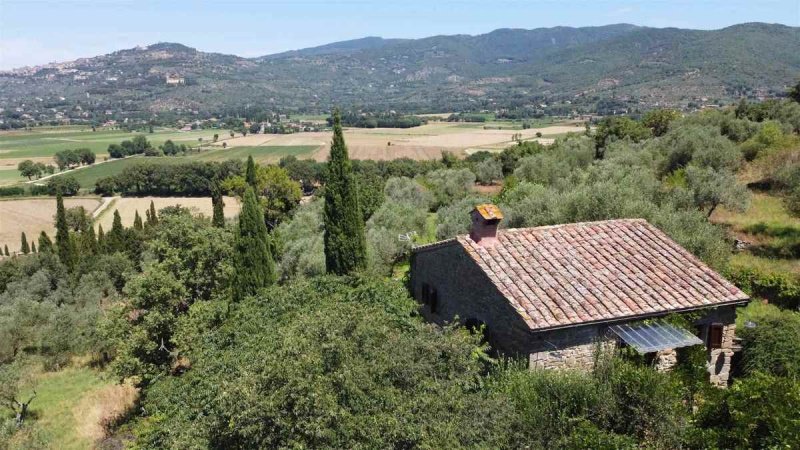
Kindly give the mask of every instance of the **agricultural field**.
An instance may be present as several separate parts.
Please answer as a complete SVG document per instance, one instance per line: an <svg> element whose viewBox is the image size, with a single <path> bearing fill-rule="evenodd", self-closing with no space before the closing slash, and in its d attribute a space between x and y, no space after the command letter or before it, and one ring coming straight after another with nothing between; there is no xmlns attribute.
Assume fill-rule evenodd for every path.
<svg viewBox="0 0 800 450"><path fill-rule="evenodd" d="M389 160L398 158L427 159L439 158L444 150L462 157L481 150L496 152L512 144L514 134L521 134L523 140L535 140L548 145L555 138L570 132L584 132L583 124L578 122L557 124L523 130L519 122L471 123L432 122L423 126L405 129L393 128L346 128L345 134L351 158L359 159ZM120 173L127 167L142 161L144 157L105 161L105 151L109 144L132 138L134 134L116 130L101 130L96 132L76 127L61 127L29 131L0 133L0 186L29 181L17 173L16 165L25 158L51 164L54 152L70 148L88 147L98 154L97 164L67 172L74 175L83 188L90 189L98 179ZM221 161L228 159L246 159L249 154L259 163L276 163L281 157L289 155L323 161L328 157L331 133L326 131L289 134L251 134L230 138L227 130L206 130L186 132L158 129L154 134L144 134L156 147L168 139L177 143L198 144L198 138L203 138L201 150L178 157L150 157L146 160L159 164L177 164L188 160ZM214 133L221 137L216 144L212 142Z"/></svg>
<svg viewBox="0 0 800 450"><path fill-rule="evenodd" d="M55 231L54 218L56 211L56 203L54 198L32 198L28 199L0 199L0 247L7 244L11 253L20 251L21 232L25 232L29 242L35 242L42 230L44 231L53 239ZM81 206L91 213L102 203L99 197L87 198L73 198L64 199L66 208Z"/></svg>
<svg viewBox="0 0 800 450"><path fill-rule="evenodd" d="M484 129L485 124L468 123L434 122L421 126L407 129L391 128L346 128L344 133L350 155L354 159L365 159L386 160L406 157L414 159L434 159L440 157L442 151L449 151L460 156L482 150L499 151L513 143L513 134L521 134L523 140L537 140L546 144L551 142L554 138L570 132L584 132L583 123L568 123L524 130L511 128L505 129ZM314 146L313 158L322 161L328 157L330 136L330 132L308 132L285 135L250 135L228 141L227 148L271 146ZM540 138L536 136L537 132L543 134ZM220 142L213 146L221 146Z"/></svg>
<svg viewBox="0 0 800 450"><path fill-rule="evenodd" d="M108 145L132 138L137 134L143 134L156 146L160 145L167 140L171 140L177 144L196 145L200 137L205 142L213 141L213 134L219 134L220 140L230 138L227 130L202 130L183 132L172 129L156 129L154 133L133 133L121 130L110 130L99 128L94 133L90 127L80 126L66 126L62 127L45 127L24 131L20 130L0 132L0 167L15 167L21 161L27 159L45 163L52 163L52 156L57 152L67 149L88 148L96 153L98 162L103 160L107 156L106 152Z"/></svg>
<svg viewBox="0 0 800 450"><path fill-rule="evenodd" d="M29 242L35 242L42 230L53 239L55 231L54 220L56 205L54 198L27 198L23 199L0 199L0 248L7 244L11 253L20 251L21 232L25 232ZM153 200L156 210L169 206L179 205L189 208L196 213L210 217L212 213L211 198L167 197L116 197L110 198L90 197L65 198L65 208L82 206L95 217L95 224L102 225L105 230L109 230L112 224L114 210L119 210L123 224L126 228L132 225L137 210L144 220L145 211ZM224 197L225 206L224 213L227 218L237 217L240 206L237 199L232 197Z"/></svg>
<svg viewBox="0 0 800 450"><path fill-rule="evenodd" d="M207 217L212 217L212 203L210 198L202 197L115 197L110 199L104 199L105 204L95 212L95 225L101 225L106 231L111 228L113 221L113 214L115 210L119 211L123 226L129 227L133 225L135 214L137 210L144 221L145 213L152 200L156 210L169 206L179 205L188 208L198 215L202 214ZM233 197L223 197L225 218L233 218L237 216L241 207L237 198Z"/></svg>

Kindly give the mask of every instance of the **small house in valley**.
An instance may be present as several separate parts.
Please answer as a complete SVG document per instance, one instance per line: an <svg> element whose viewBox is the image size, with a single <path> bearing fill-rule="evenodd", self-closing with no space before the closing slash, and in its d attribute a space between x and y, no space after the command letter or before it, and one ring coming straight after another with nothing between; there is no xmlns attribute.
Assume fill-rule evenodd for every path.
<svg viewBox="0 0 800 450"><path fill-rule="evenodd" d="M658 229L642 219L625 219L517 229L497 229L504 216L495 205L479 205L471 212L472 226L469 234L412 249L410 288L421 304L424 316L436 323L459 321L468 326L480 326L494 348L508 355L524 357L531 367L591 367L598 347L625 345L653 358L656 367L667 370L676 362L676 348L702 344L707 348L709 376L712 383L723 386L727 384L734 352L735 308L748 302L748 296ZM672 314L690 312L696 328L689 330L662 319Z"/></svg>

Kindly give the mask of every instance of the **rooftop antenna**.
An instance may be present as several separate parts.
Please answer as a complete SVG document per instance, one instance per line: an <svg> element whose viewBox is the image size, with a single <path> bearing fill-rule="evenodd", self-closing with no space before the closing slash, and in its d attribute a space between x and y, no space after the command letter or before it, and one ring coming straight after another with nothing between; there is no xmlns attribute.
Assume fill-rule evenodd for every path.
<svg viewBox="0 0 800 450"><path fill-rule="evenodd" d="M409 232L402 234L402 233L398 235L398 240L402 242L408 242L412 241L413 237L417 235L417 231L409 231Z"/></svg>

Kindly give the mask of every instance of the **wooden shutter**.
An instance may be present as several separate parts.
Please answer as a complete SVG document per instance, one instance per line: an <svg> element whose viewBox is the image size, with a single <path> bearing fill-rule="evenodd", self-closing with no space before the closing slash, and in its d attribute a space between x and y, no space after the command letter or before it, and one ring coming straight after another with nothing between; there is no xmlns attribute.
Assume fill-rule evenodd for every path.
<svg viewBox="0 0 800 450"><path fill-rule="evenodd" d="M715 323L710 325L709 330L709 335L708 342L709 348L714 349L722 348L724 326L720 323Z"/></svg>

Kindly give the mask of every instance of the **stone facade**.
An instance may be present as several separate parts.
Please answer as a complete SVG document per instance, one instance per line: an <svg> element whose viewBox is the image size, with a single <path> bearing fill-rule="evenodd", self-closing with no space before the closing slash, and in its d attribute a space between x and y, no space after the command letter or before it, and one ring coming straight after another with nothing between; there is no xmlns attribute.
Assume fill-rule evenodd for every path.
<svg viewBox="0 0 800 450"><path fill-rule="evenodd" d="M726 387L730 376L736 326L735 321L736 314L735 307L726 307L713 310L696 324L701 325L702 332L701 339L707 344L708 354L708 369L711 383L720 387ZM721 327L721 345L717 348L710 348L709 342L711 339L711 330L714 325Z"/></svg>
<svg viewBox="0 0 800 450"><path fill-rule="evenodd" d="M447 241L416 249L412 255L410 283L410 288L414 297L422 302L422 313L431 322L443 324L458 320L462 323L472 320L486 325L486 339L497 349L508 355L523 356L529 346L530 330L521 317L478 267L462 247L454 241ZM433 312L430 304L423 302L423 289L427 287L436 291L437 303Z"/></svg>
<svg viewBox="0 0 800 450"><path fill-rule="evenodd" d="M519 314L474 262L464 248L455 241L446 241L416 249L412 255L410 279L410 288L415 298L421 301L422 314L436 324L477 322L485 325L486 337L493 348L509 356L527 359L530 368L578 368L588 370L592 368L598 351L615 348L618 339L607 332L608 323L583 325L546 331L531 330ZM735 330L735 306L725 306L710 310L704 317L696 322L702 331L700 338L708 344L712 325L721 328L722 338L720 348L708 348L708 370L712 384L726 387L730 372ZM658 370L668 371L678 362L675 350L669 349L655 354L654 365ZM426 288L435 298L435 306L428 302L423 302Z"/></svg>

